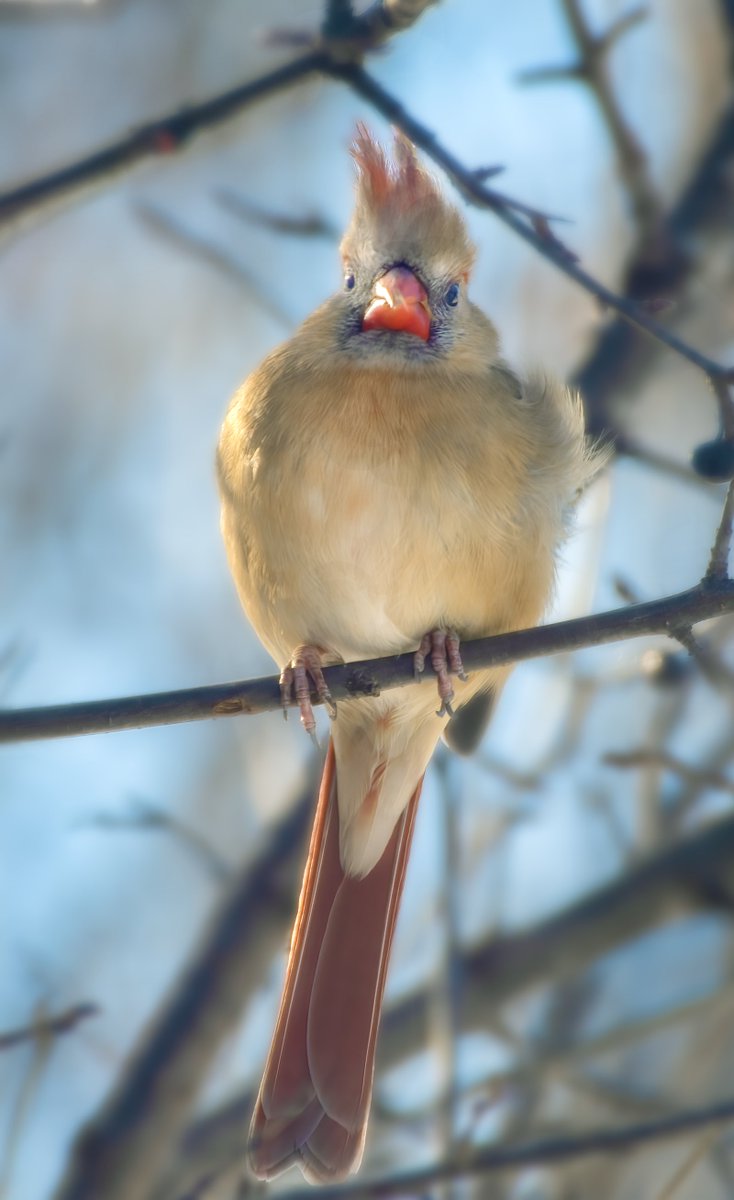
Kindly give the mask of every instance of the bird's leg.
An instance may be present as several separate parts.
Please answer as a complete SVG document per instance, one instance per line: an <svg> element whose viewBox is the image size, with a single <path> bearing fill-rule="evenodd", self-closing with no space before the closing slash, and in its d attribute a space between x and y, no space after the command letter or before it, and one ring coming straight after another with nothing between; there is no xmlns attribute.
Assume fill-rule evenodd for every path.
<svg viewBox="0 0 734 1200"><path fill-rule="evenodd" d="M285 717L289 706L294 702L299 706L301 722L311 738L315 741L315 720L311 700L311 694L313 690L326 708L330 718L335 720L336 710L322 672L322 649L312 645L302 645L295 650L288 665L282 671L280 677L281 700Z"/></svg>
<svg viewBox="0 0 734 1200"><path fill-rule="evenodd" d="M426 657L430 656L432 666L437 676L438 691L441 702L441 706L437 713L439 717L455 715L451 702L455 698L450 676L455 673L463 682L466 678L460 653L460 639L454 630L435 629L425 634L414 656L414 672L417 679L421 676L425 668Z"/></svg>

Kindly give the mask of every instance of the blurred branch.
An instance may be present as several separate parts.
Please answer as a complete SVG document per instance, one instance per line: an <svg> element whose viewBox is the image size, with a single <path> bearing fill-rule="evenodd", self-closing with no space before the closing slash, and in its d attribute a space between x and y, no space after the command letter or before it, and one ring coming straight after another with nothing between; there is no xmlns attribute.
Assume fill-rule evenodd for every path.
<svg viewBox="0 0 734 1200"><path fill-rule="evenodd" d="M196 133L232 117L256 101L317 73L341 80L398 128L446 173L467 201L488 209L543 256L606 306L698 367L713 383L725 427L734 431L734 410L728 388L734 377L734 369L714 361L653 320L644 307L612 291L580 267L568 249L549 230L547 216L486 186L486 171L467 168L362 67L355 57L330 51L328 42L322 50L310 52L244 85L150 123L117 142L54 173L0 195L0 225L53 201L73 196L90 185L108 181L151 155L168 154L181 148ZM421 13L427 4L420 1L387 5L387 0L378 9L391 12L393 21L399 11Z"/></svg>
<svg viewBox="0 0 734 1200"><path fill-rule="evenodd" d="M439 0L376 0L360 17L354 14L352 0L327 0L325 17L322 29L322 36L327 44L345 42L361 50L374 49L395 33L404 31L416 22L422 14Z"/></svg>
<svg viewBox="0 0 734 1200"><path fill-rule="evenodd" d="M631 1125L589 1131L583 1134L553 1138L512 1146L497 1147L471 1156L465 1155L414 1171L395 1173L381 1180L363 1181L321 1189L296 1189L279 1192L280 1200L316 1200L319 1196L333 1200L369 1200L374 1197L420 1194L421 1190L440 1183L493 1172L512 1170L527 1166L554 1163L601 1154L618 1154L621 1150L674 1138L713 1126L724 1126L734 1121L734 1101L732 1099Z"/></svg>
<svg viewBox="0 0 734 1200"><path fill-rule="evenodd" d="M274 212L260 206L228 189L220 189L215 196L221 205L235 215L257 225L282 235L307 238L322 238L336 243L339 238L339 230L324 216L315 212L297 216L280 212Z"/></svg>
<svg viewBox="0 0 734 1200"><path fill-rule="evenodd" d="M278 677L264 678L139 696L37 708L0 710L0 743L116 731L211 718L281 710L282 704ZM462 646L463 665L468 672L584 647L655 634L683 638L693 625L734 611L734 580L708 580L685 592L608 612L466 642ZM324 668L324 676L334 701L372 696L415 682L413 653Z"/></svg>
<svg viewBox="0 0 734 1200"><path fill-rule="evenodd" d="M82 1002L56 1014L35 1019L30 1025L0 1034L0 1052L9 1049L25 1042L43 1040L65 1034L74 1030L80 1022L98 1014L99 1010L98 1005L88 1002Z"/></svg>
<svg viewBox="0 0 734 1200"><path fill-rule="evenodd" d="M578 283L604 306L613 309L625 320L664 344L704 372L708 378L723 385L716 395L721 409L733 407L727 386L734 381L734 368L724 366L697 350L652 319L641 305L614 292L581 268L556 236L548 237L535 226L534 219L541 215L527 207L520 206L481 182L475 172L466 167L448 150L440 144L430 130L415 118L389 93L357 64L328 61L324 68L327 73L339 78L397 127L434 162L442 168L468 202L491 210L503 222L560 270Z"/></svg>
<svg viewBox="0 0 734 1200"><path fill-rule="evenodd" d="M701 252L702 237L719 236L723 246L728 245L730 234L730 217L732 200L731 165L734 154L734 104L729 104L682 197L665 218L669 237L676 246L690 246L694 241ZM632 327L617 319L603 331L588 359L576 375L575 382L585 398L592 428L597 430L610 426L609 408L611 397L624 395L649 367L653 359L654 343L635 337ZM628 296L640 298L659 294L662 289L669 300L681 300L692 275L694 259L675 252L673 260L651 256L649 248L641 244L633 253L626 269L624 291ZM727 404L716 394L722 423L730 421ZM725 427L728 439L732 437L730 425Z"/></svg>
<svg viewBox="0 0 734 1200"><path fill-rule="evenodd" d="M181 1200L183 1192L194 1194L195 1181L207 1180L227 1163L241 1161L244 1153L245 1132L255 1099L253 1092L246 1090L193 1123L182 1140L169 1173L154 1194L154 1200ZM588 1060L628 1046L673 1026L695 1019L707 1020L712 1006L720 1002L722 993L716 992L664 1011L613 1027L582 1041L561 1047L547 1047L533 1060L532 1067L544 1077L554 1078L557 1073L563 1078L570 1071L580 1072ZM468 1089L468 1094L476 1092L478 1098L491 1104L506 1088L515 1086L519 1076L527 1073L528 1064L522 1063L500 1071L494 1071L483 1082ZM397 1039L392 1039L387 1056L380 1048L380 1061L383 1069L405 1059L416 1047L401 1047ZM411 1109L406 1118L405 1097L401 1097L400 1112L390 1111L390 1121L414 1121L425 1115L425 1104ZM606 1090L603 1099L606 1104L614 1104L615 1097ZM496 1024L485 1015L483 1025L487 1028ZM628 1117L633 1104L627 1102L626 1108ZM516 1049L520 1055L524 1046L519 1042ZM731 981L726 980L724 986L731 987ZM386 1015L388 1019L392 1010L388 1008ZM466 970L466 958L461 967Z"/></svg>
<svg viewBox="0 0 734 1200"><path fill-rule="evenodd" d="M714 581L728 578L728 567L732 538L732 530L734 523L734 482L730 482L722 515L715 539L705 577L706 580Z"/></svg>
<svg viewBox="0 0 734 1200"><path fill-rule="evenodd" d="M614 435L615 453L625 455L640 462L645 466L699 488L704 488L710 486L710 481L704 478L687 463L674 460L652 448L644 445L626 433L619 432Z"/></svg>
<svg viewBox="0 0 734 1200"><path fill-rule="evenodd" d="M704 768L690 766L663 749L639 749L627 752L604 754L602 761L607 765L619 768L633 768L651 766L660 767L674 774L684 781L696 787L724 791L734 795L734 781L719 772Z"/></svg>
<svg viewBox="0 0 734 1200"><path fill-rule="evenodd" d="M491 941L462 952L460 963L462 982L461 1031L493 1028L498 1007L530 990L580 973L608 952L677 915L706 907L713 889L721 893L734 884L734 816L637 863L625 876L580 898L576 903L525 931ZM164 1184L154 1193L156 1200L180 1200L183 1189L244 1154L246 1126L255 1096L247 1091L194 1123L182 1138ZM433 995L421 988L386 1010L381 1028L378 1062L379 1069L402 1062L425 1049L432 1027ZM566 1061L572 1065L695 1015L708 996L673 1010L605 1031L566 1050ZM268 913L273 944L285 944L293 914L284 906L279 914ZM297 861L289 856L290 887L297 888ZM515 1069L495 1075L499 1084L517 1074ZM557 1058L549 1051L550 1070Z"/></svg>
<svg viewBox="0 0 734 1200"><path fill-rule="evenodd" d="M707 1131L697 1141L676 1170L668 1182L653 1200L672 1200L679 1192L682 1186L698 1164L713 1148L716 1142L721 1136L721 1130L715 1127Z"/></svg>
<svg viewBox="0 0 734 1200"><path fill-rule="evenodd" d="M138 204L135 209L141 221L153 233L220 270L245 287L262 309L270 315L277 324L287 331L291 331L295 323L291 316L282 308L278 301L248 269L237 262L235 258L208 239L186 228L172 216L151 204Z"/></svg>
<svg viewBox="0 0 734 1200"><path fill-rule="evenodd" d="M183 975L142 1040L108 1102L77 1139L65 1176L54 1196L59 1200L138 1200L152 1191L168 1164L216 1052L235 1025L248 998L259 985L270 962L274 940L292 911L292 877L296 874L311 808L311 786L274 832L266 848L230 891Z"/></svg>
<svg viewBox="0 0 734 1200"><path fill-rule="evenodd" d="M695 662L702 676L712 685L718 689L728 691L730 696L734 696L734 672L716 651L712 650L707 644L698 640L690 630L680 632L677 640L685 647L691 660Z"/></svg>
<svg viewBox="0 0 734 1200"><path fill-rule="evenodd" d="M640 243L653 243L660 237L662 224L661 205L648 171L646 155L625 119L610 82L607 64L608 54L620 39L647 17L646 8L639 6L622 15L602 34L594 34L587 21L580 0L560 0L574 38L579 57L575 63L562 68L542 68L523 73L521 79L526 83L535 83L577 80L587 84L596 98L616 152L621 178L626 189L637 225Z"/></svg>
<svg viewBox="0 0 734 1200"><path fill-rule="evenodd" d="M567 908L523 932L498 938L467 952L463 963L466 983L463 1010L464 1028L485 1028L491 1012L520 993L576 974L611 950L674 917L719 903L734 887L734 816L712 823L701 832L639 861L622 876L586 895ZM427 1001L422 994L414 994L386 1013L380 1048L390 1062L417 1052L424 1045L429 1021Z"/></svg>
<svg viewBox="0 0 734 1200"><path fill-rule="evenodd" d="M42 215L59 204L71 201L109 184L149 158L169 155L182 149L195 134L229 120L254 103L316 73L323 67L323 54L312 51L247 83L219 94L207 101L178 110L144 125L102 148L57 170L0 194L0 226L15 225L30 216Z"/></svg>
<svg viewBox="0 0 734 1200"><path fill-rule="evenodd" d="M174 837L204 869L211 879L218 884L223 884L233 879L234 869L199 831L174 814L142 798L131 800L129 812L104 812L91 816L81 823L83 827L107 830L128 830L166 832Z"/></svg>

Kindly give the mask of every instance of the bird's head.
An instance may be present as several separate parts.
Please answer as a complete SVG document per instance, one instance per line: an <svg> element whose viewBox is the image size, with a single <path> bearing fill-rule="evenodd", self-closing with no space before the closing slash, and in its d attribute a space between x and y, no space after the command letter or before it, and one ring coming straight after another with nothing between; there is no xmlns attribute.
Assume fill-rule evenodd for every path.
<svg viewBox="0 0 734 1200"><path fill-rule="evenodd" d="M456 349L471 320L465 290L476 254L459 211L445 199L435 179L422 167L411 144L401 133L396 135L392 162L363 124L358 126L352 153L357 167L356 203L354 214L340 246L345 276L341 304L344 314L345 341L361 357L427 361Z"/></svg>

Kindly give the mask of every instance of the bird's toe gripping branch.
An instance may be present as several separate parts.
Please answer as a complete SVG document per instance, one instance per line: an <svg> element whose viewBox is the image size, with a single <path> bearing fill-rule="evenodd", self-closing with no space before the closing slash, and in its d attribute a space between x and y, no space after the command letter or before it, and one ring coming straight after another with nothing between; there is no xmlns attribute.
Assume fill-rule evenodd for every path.
<svg viewBox="0 0 734 1200"><path fill-rule="evenodd" d="M322 666L322 652L319 647L308 645L298 647L287 666L281 672L280 679L281 701L283 705L284 717L287 717L288 707L294 703L298 706L302 725L311 738L316 741L314 716L311 697L313 691L325 706L331 720L336 718L336 707L323 675Z"/></svg>
<svg viewBox="0 0 734 1200"><path fill-rule="evenodd" d="M435 629L425 634L414 656L414 672L417 679L421 677L425 669L426 658L430 656L431 664L436 674L438 690L441 706L437 712L438 716L454 716L454 711L451 703L454 697L454 692L451 680L452 673L465 682L466 677L460 653L460 639L454 630Z"/></svg>

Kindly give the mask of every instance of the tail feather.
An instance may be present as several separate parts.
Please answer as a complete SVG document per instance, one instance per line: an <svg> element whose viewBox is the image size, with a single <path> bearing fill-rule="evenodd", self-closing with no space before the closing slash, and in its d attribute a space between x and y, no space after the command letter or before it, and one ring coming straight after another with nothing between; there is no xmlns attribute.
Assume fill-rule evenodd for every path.
<svg viewBox="0 0 734 1200"><path fill-rule="evenodd" d="M337 795L333 745L329 745L278 1019L250 1131L250 1163L256 1175L269 1180L297 1161L307 1178L319 1183L341 1179L357 1169L362 1155L373 1082L375 1045L390 951L421 786L420 780L377 865L362 879L346 875L340 863Z"/></svg>

